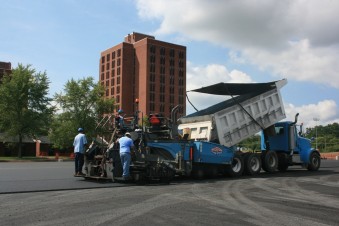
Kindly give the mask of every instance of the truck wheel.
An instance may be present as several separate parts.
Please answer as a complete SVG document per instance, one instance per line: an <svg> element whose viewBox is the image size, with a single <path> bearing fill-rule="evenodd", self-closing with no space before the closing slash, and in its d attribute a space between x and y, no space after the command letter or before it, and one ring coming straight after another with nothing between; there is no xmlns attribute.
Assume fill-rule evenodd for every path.
<svg viewBox="0 0 339 226"><path fill-rule="evenodd" d="M245 174L250 175L255 175L260 173L262 164L261 161L260 157L257 154L253 153L248 153L247 155L246 153L244 160L245 168L244 170Z"/></svg>
<svg viewBox="0 0 339 226"><path fill-rule="evenodd" d="M272 151L267 151L262 154L262 167L264 171L269 172L273 172L277 170L278 164L278 158L276 152Z"/></svg>
<svg viewBox="0 0 339 226"><path fill-rule="evenodd" d="M235 154L231 165L227 166L226 171L227 175L231 177L238 177L242 175L244 170L244 162L243 157L239 154Z"/></svg>
<svg viewBox="0 0 339 226"><path fill-rule="evenodd" d="M310 158L310 162L307 167L309 171L317 171L319 168L321 163L321 159L319 154L315 152L313 152L312 154L311 152Z"/></svg>
<svg viewBox="0 0 339 226"><path fill-rule="evenodd" d="M289 165L288 164L288 155L284 153L279 153L278 156L278 170L282 172L286 171L287 170Z"/></svg>

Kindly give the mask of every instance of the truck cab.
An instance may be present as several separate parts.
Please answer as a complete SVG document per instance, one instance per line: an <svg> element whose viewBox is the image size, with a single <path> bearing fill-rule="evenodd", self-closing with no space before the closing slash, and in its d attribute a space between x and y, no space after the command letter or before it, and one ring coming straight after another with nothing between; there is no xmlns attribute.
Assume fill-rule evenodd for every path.
<svg viewBox="0 0 339 226"><path fill-rule="evenodd" d="M261 134L261 149L263 153L268 152L275 152L278 161L278 169L282 171L286 170L288 166L297 165L301 165L306 168L312 171L318 170L320 166L320 155L319 151L311 147L311 140L304 137L302 137L302 125L298 131L297 121L298 113L296 116L296 121L292 122L291 121L279 122L274 124L274 129L270 128L270 132L264 131ZM273 154L273 158L275 158Z"/></svg>

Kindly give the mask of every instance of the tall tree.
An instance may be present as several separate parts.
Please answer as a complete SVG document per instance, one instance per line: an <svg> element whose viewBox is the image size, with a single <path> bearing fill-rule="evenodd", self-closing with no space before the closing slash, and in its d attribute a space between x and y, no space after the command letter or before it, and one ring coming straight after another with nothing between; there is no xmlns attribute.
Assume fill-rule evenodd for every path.
<svg viewBox="0 0 339 226"><path fill-rule="evenodd" d="M22 143L24 136L30 136L30 137L47 133L49 123L53 112L53 108L50 104L51 98L48 97L49 85L49 81L47 77L46 72L42 73L40 72L36 73L35 69L31 68L31 64L26 66L19 64L18 67L13 69L11 74L8 74L3 77L0 87L0 128L9 136L18 136L18 142L19 146L18 151L18 157L22 158Z"/></svg>
<svg viewBox="0 0 339 226"><path fill-rule="evenodd" d="M95 128L98 121L105 113L112 113L114 109L114 99L104 99L105 89L99 83L95 83L93 77L90 77L77 80L72 79L67 82L64 88L64 93L55 94L55 100L60 107L61 113L55 116L52 126L50 137L56 148L63 148L70 147L72 144L74 136L78 128L81 127L85 129L86 133L89 137L95 135Z"/></svg>

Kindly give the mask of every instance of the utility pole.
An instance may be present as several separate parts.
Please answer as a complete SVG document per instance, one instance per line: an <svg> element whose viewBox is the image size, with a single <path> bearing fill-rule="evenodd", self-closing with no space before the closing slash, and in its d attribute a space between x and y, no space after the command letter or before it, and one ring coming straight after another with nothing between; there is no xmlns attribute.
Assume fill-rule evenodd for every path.
<svg viewBox="0 0 339 226"><path fill-rule="evenodd" d="M316 122L315 131L316 129L316 149L318 149L317 142L317 123L320 119L315 117L315 118L312 119Z"/></svg>

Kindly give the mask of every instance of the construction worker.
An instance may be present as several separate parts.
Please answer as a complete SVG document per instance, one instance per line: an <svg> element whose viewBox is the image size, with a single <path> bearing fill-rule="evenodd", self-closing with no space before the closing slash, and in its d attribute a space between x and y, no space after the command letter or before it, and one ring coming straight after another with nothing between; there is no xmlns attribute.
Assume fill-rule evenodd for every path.
<svg viewBox="0 0 339 226"><path fill-rule="evenodd" d="M84 132L83 128L79 128L78 131L79 132L77 136L74 138L73 147L74 145L75 163L75 172L74 176L85 176L85 175L82 171L82 170L84 163L84 155L87 143L87 139L84 133Z"/></svg>
<svg viewBox="0 0 339 226"><path fill-rule="evenodd" d="M131 148L135 147L134 146L133 140L131 138L131 134L128 132L126 132L124 137L121 137L118 141L120 145L120 152L119 150L121 162L123 169L123 175L122 173L123 180L128 180L130 179L130 175L129 171L131 159Z"/></svg>

